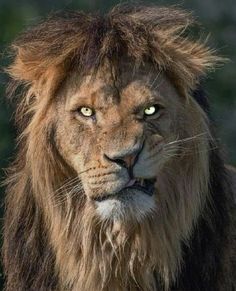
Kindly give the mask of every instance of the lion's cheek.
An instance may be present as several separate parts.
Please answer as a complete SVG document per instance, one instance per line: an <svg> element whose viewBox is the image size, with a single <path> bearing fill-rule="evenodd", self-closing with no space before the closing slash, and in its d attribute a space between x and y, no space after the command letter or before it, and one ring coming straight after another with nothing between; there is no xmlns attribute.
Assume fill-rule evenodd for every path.
<svg viewBox="0 0 236 291"><path fill-rule="evenodd" d="M67 141L57 142L57 147L59 154L66 164L70 167L77 172L81 172L82 171L83 159L83 155L81 151L78 146L73 146Z"/></svg>
<svg viewBox="0 0 236 291"><path fill-rule="evenodd" d="M138 161L135 165L133 169L134 178L135 177L140 177L148 179L153 178L155 178L159 172L160 172L167 161L168 160L162 152L153 155L150 153L145 153L139 157Z"/></svg>

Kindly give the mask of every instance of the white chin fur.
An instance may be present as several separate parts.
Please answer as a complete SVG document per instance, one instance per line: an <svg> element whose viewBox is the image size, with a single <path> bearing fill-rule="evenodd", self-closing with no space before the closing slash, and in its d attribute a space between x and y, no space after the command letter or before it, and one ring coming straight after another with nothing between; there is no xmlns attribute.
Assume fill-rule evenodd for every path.
<svg viewBox="0 0 236 291"><path fill-rule="evenodd" d="M96 202L96 209L99 215L102 220L125 221L132 219L134 219L140 222L146 217L150 215L154 212L155 208L155 201L153 196L149 196L139 191L134 193L130 193L120 194L104 201Z"/></svg>

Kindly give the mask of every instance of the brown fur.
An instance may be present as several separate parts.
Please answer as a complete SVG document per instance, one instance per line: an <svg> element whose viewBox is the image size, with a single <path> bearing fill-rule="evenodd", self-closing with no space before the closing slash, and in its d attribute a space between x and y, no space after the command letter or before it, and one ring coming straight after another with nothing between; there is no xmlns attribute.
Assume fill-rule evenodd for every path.
<svg viewBox="0 0 236 291"><path fill-rule="evenodd" d="M208 117L192 97L191 92L196 89L200 81L221 59L200 41L193 41L185 35L193 20L189 14L179 9L122 5L116 7L106 16L88 15L78 12L70 13L64 17L56 15L25 33L13 44L14 60L8 71L17 86L24 84L26 93L18 105L17 120L22 131L20 136L18 157L8 174L4 239L4 266L7 279L6 290L107 290L170 290L175 282L179 282L185 265L183 244L189 245L195 233L195 227L207 211L210 216L214 205L209 188L211 176L211 153L216 145L210 129ZM92 198L103 195L105 188L100 176L104 177L115 168L101 157L104 150L115 150L131 143L136 133L138 138L144 130L148 149L144 148L144 153L157 156L157 147L163 139L172 146L164 154L158 169L155 200L156 207L152 215L146 215L140 220L135 219L136 212L123 220L101 220L96 212ZM143 130L143 125L129 118L127 112L156 92L162 95L162 101L169 109L169 115L162 117L158 128ZM229 229L225 243L220 244L221 254L218 274L225 279L216 283L218 290L227 290L234 285L232 255L226 250L234 241L231 235L234 230ZM90 106L103 107L104 113L109 112L101 131L99 127L92 131L92 126L82 122L76 114L68 116L85 96ZM227 210L232 204L232 193L224 186L226 198L223 206ZM101 183L100 188L89 192L84 186L95 177L95 183ZM157 73L160 83L156 89L149 85L156 82ZM175 144L176 140L182 140L182 148ZM111 139L115 140L114 145L108 145ZM230 215L229 221L232 228L232 219ZM149 127L155 123L150 120ZM78 185L74 187L75 180Z"/></svg>

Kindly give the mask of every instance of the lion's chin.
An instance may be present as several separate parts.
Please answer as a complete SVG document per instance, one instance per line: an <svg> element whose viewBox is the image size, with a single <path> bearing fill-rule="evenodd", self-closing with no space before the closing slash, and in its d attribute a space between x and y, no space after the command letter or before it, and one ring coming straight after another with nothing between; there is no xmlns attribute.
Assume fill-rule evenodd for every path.
<svg viewBox="0 0 236 291"><path fill-rule="evenodd" d="M121 221L134 220L140 222L146 218L146 217L151 216L154 212L156 207L155 202L154 195L150 196L145 193L141 191L135 190L125 191L123 193L119 193L119 195L113 195L106 199L101 201L95 201L96 210L100 218L103 220Z"/></svg>

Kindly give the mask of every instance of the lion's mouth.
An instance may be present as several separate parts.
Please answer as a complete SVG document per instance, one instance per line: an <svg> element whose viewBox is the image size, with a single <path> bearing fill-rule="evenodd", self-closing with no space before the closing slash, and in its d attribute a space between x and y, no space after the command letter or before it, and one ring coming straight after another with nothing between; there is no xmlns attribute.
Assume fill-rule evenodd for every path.
<svg viewBox="0 0 236 291"><path fill-rule="evenodd" d="M152 196L154 192L155 179L150 179L136 178L131 180L130 180L128 184L116 194L110 194L102 196L94 197L93 199L98 202L104 201L105 200L114 198L122 194L125 194L125 191L133 190L137 190L140 191L149 196Z"/></svg>

